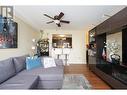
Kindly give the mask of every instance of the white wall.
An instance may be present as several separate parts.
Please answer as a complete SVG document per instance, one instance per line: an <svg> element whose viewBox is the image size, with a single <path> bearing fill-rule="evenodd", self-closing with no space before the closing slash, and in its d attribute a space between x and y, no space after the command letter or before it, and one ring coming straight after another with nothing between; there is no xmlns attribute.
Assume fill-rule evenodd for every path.
<svg viewBox="0 0 127 95"><path fill-rule="evenodd" d="M15 20L18 24L18 48L12 49L0 49L0 60L2 60L10 57L23 55L26 54L31 54L29 53L33 50L31 50L32 42L32 38L36 38L38 36L38 32L35 30L30 26L21 20L17 18L15 18Z"/></svg>
<svg viewBox="0 0 127 95"><path fill-rule="evenodd" d="M121 61L122 61L122 32L118 32L118 33L111 34L106 36L106 39L107 41L112 42L112 41L117 41L117 42L120 45L120 49L119 52L117 54L120 55L121 58ZM109 52L107 51L107 55L109 55ZM108 56L107 57L108 57Z"/></svg>
<svg viewBox="0 0 127 95"><path fill-rule="evenodd" d="M75 64L85 64L86 62L86 57L85 50L86 52L85 43L85 31L81 30L44 30L45 33L49 33L48 38L49 36L50 42L50 50L49 48L50 52L50 56L52 56L56 58L57 56L54 55L52 47L52 34L72 34L72 47L69 57L68 63Z"/></svg>

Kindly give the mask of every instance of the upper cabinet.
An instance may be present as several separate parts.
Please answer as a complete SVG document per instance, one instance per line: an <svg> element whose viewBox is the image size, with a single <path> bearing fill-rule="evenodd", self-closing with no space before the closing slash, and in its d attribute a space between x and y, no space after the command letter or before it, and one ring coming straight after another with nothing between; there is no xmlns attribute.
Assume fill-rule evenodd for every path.
<svg viewBox="0 0 127 95"><path fill-rule="evenodd" d="M127 7L125 8L110 18L109 21L110 28L111 30L115 30L119 28L121 28L126 25L127 25Z"/></svg>
<svg viewBox="0 0 127 95"><path fill-rule="evenodd" d="M96 27L96 34L98 35L108 32L106 31L110 31L110 30L109 26L110 28L109 23L109 19L100 24Z"/></svg>
<svg viewBox="0 0 127 95"><path fill-rule="evenodd" d="M102 23L100 24L96 27L96 35L99 35L104 33L108 33L112 32L112 31L117 29L122 28L122 27L127 25L127 7L125 8L119 12L108 19Z"/></svg>

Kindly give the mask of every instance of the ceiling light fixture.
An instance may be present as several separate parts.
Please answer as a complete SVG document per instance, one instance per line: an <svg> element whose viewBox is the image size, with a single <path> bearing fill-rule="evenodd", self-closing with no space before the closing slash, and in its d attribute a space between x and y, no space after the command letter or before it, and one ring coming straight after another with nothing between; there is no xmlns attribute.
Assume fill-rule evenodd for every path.
<svg viewBox="0 0 127 95"><path fill-rule="evenodd" d="M61 22L58 20L54 20L55 23L58 24Z"/></svg>
<svg viewBox="0 0 127 95"><path fill-rule="evenodd" d="M104 13L102 17L109 17L110 18L112 16L105 14Z"/></svg>

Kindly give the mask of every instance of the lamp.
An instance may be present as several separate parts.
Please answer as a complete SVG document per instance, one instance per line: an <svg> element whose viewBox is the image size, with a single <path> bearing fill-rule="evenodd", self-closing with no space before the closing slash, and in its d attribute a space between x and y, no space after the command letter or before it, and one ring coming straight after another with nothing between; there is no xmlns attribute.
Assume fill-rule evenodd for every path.
<svg viewBox="0 0 127 95"><path fill-rule="evenodd" d="M36 47L34 46L32 46L32 50L35 50Z"/></svg>
<svg viewBox="0 0 127 95"><path fill-rule="evenodd" d="M32 56L33 56L37 53L36 50L37 43L35 38L33 38L32 41L32 48L31 46L32 52Z"/></svg>
<svg viewBox="0 0 127 95"><path fill-rule="evenodd" d="M58 20L54 20L55 23L58 24L61 22Z"/></svg>
<svg viewBox="0 0 127 95"><path fill-rule="evenodd" d="M32 41L34 43L37 41L33 38Z"/></svg>

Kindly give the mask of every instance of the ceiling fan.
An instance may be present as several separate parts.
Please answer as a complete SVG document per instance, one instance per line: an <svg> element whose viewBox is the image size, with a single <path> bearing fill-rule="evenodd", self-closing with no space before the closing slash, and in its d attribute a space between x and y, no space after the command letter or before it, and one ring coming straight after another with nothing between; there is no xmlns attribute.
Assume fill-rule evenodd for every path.
<svg viewBox="0 0 127 95"><path fill-rule="evenodd" d="M46 14L43 15L51 19L53 20L46 23L49 24L54 22L58 27L61 27L61 24L59 23L64 23L69 24L71 22L69 21L64 20L60 19L64 16L64 13L62 11L59 15L55 15L54 17L52 17Z"/></svg>

